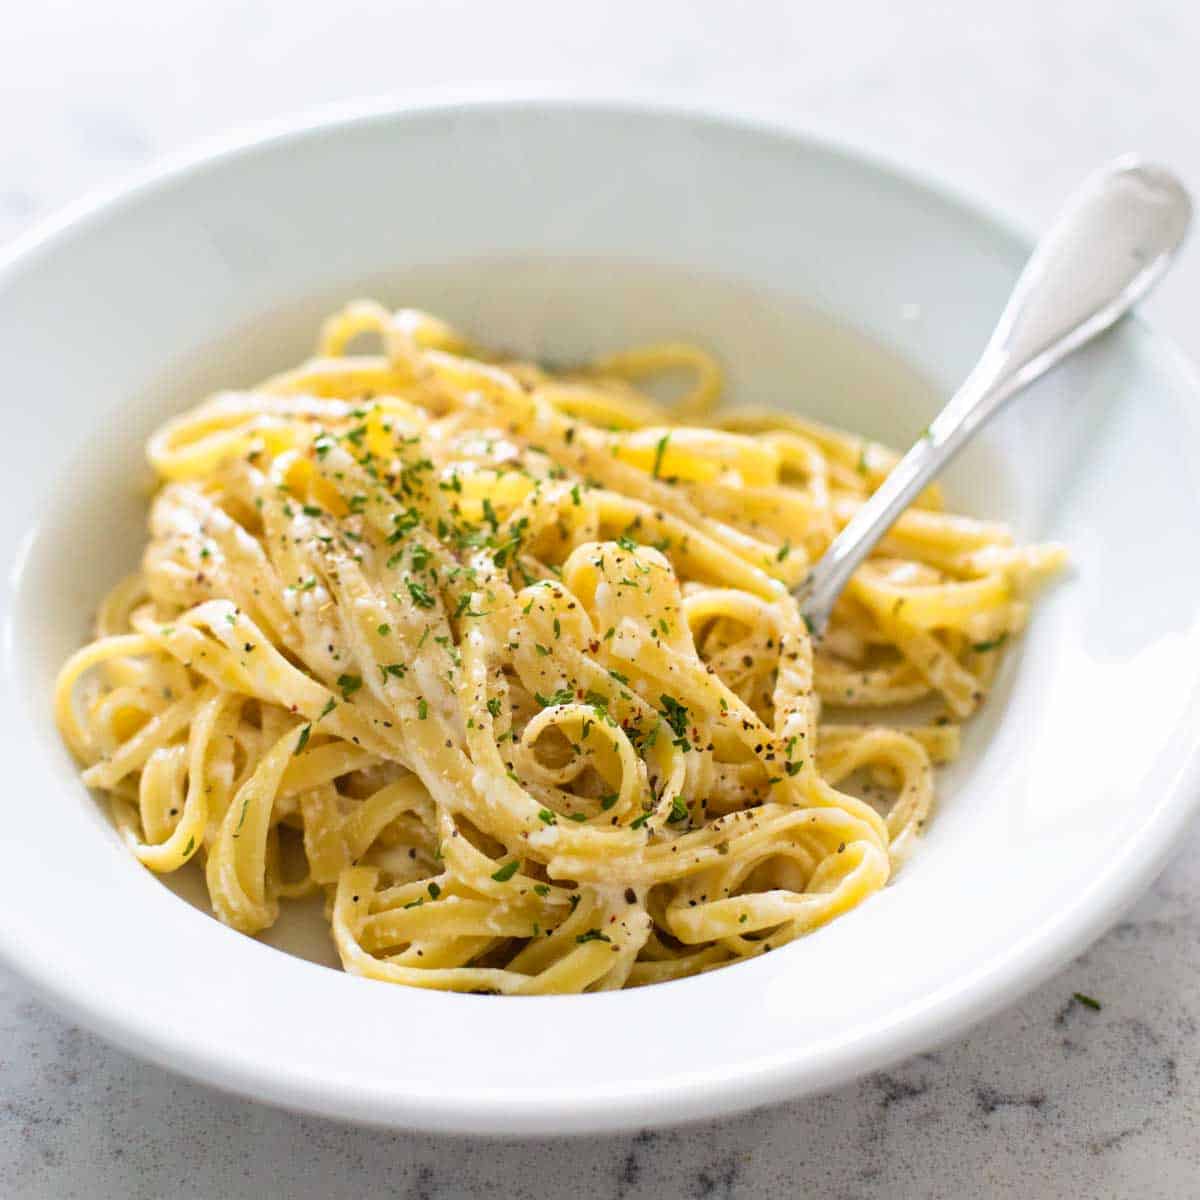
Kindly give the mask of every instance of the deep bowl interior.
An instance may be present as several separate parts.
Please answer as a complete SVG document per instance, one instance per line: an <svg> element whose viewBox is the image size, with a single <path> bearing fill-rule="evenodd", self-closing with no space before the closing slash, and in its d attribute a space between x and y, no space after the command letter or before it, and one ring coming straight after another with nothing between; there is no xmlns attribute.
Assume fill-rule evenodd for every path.
<svg viewBox="0 0 1200 1200"><path fill-rule="evenodd" d="M1187 567L1164 579L1162 561L1200 561L1194 383L1171 351L1138 327L1126 328L1061 371L988 431L951 471L947 488L960 508L1012 522L1021 536L1067 541L1077 569L1045 602L940 789L941 804L923 845L888 889L830 927L761 959L702 977L629 993L516 1001L426 993L352 979L235 934L180 900L128 857L56 739L48 700L56 666L83 639L98 597L135 562L145 531L144 437L158 421L218 387L246 384L307 354L321 316L359 293L431 309L490 342L561 362L657 337L692 337L725 361L734 402L775 403L899 444L919 431L980 348L1024 256L1020 242L981 216L885 169L764 128L693 115L596 105L517 103L407 111L306 129L176 171L29 247L0 274L0 347L7 363L9 472L0 535L13 568L4 602L6 744L13 814L0 847L0 949L53 997L128 1047L223 1086L318 1112L415 1127L501 1132L602 1129L698 1116L826 1086L928 1044L1012 998L1099 930L1150 875L1192 807L1200 649ZM275 942L328 963L329 946L302 916L280 928Z"/></svg>

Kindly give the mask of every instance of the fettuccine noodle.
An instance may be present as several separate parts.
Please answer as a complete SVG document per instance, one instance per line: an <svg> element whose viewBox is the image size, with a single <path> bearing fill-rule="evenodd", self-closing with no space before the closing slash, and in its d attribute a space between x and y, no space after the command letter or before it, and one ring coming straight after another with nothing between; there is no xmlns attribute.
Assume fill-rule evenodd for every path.
<svg viewBox="0 0 1200 1200"><path fill-rule="evenodd" d="M1003 644L1025 624L1030 589L1063 561L1058 547L1017 547L1005 527L945 514L933 489L901 519L842 596L827 635L816 645L790 592L896 461L883 447L780 412L714 411L722 380L716 362L692 345L656 345L557 373L483 353L434 317L361 301L326 322L318 357L247 392L224 393L162 426L147 447L159 479L141 571L111 592L99 611L95 638L61 669L56 696L58 723L90 786L109 794L120 836L149 869L170 873L199 858L217 917L247 935L269 928L285 900L323 892L335 946L348 972L411 986L522 995L612 989L679 978L769 951L853 908L884 885L931 813L934 765L955 757L959 725L984 699ZM687 377L688 392L668 408L638 387L661 375ZM382 343L375 354L349 352L364 336Z"/></svg>

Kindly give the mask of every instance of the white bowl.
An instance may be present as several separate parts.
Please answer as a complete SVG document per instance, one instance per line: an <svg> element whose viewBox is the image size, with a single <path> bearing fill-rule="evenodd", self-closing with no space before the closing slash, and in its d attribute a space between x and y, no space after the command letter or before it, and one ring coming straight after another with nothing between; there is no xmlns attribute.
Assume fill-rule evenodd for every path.
<svg viewBox="0 0 1200 1200"><path fill-rule="evenodd" d="M961 506L1011 521L1023 536L1069 542L1077 569L1043 601L985 714L970 727L964 760L942 776L940 804L923 845L890 887L829 927L767 956L700 977L631 992L521 1000L431 993L358 980L238 935L180 899L127 855L60 744L51 720L50 685L58 663L80 642L102 590L135 562L145 521L141 443L153 424L219 385L249 382L302 356L325 309L364 291L445 313L491 341L562 359L662 335L696 337L726 358L736 398L778 402L899 443L915 435L979 351L1028 247L981 212L909 176L763 125L692 112L602 102L510 101L370 112L313 122L182 162L23 241L0 270L0 352L6 400L0 546L12 569L2 603L5 678L0 703L5 799L0 838L0 952L54 1002L133 1052L224 1088L312 1112L412 1129L525 1134L611 1130L709 1116L828 1087L939 1042L1015 999L1103 930L1158 869L1196 804L1199 675L1200 447L1194 378L1169 344L1131 323L1026 397L965 456L947 483Z"/></svg>

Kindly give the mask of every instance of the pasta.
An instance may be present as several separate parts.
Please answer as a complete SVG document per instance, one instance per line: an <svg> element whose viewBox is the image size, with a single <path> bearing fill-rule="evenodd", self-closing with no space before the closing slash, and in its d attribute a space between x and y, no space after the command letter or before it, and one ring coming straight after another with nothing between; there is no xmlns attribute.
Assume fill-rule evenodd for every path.
<svg viewBox="0 0 1200 1200"><path fill-rule="evenodd" d="M159 480L142 567L102 602L94 639L63 665L56 689L57 722L90 787L108 794L120 837L156 873L202 862L215 916L247 935L271 926L282 902L320 893L345 970L409 986L509 994L596 991L667 981L764 953L847 912L885 884L929 817L935 765L955 757L959 725L983 700L1005 641L1023 628L1033 587L1062 564L1059 547L1018 547L1003 526L944 513L935 489L904 515L852 581L816 645L790 592L896 460L884 447L781 412L718 411L720 368L696 347L662 344L556 372L481 351L434 317L359 301L327 321L316 358L249 391L225 393L166 423L148 443ZM685 394L668 406L649 391L683 377Z"/></svg>

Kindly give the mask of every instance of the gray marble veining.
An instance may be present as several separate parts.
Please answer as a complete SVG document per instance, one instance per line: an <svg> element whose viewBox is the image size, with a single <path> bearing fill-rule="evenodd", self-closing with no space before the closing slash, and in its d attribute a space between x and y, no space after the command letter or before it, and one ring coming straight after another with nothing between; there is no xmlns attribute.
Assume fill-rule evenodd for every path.
<svg viewBox="0 0 1200 1200"><path fill-rule="evenodd" d="M641 90L763 107L919 164L1035 227L1088 168L1130 148L1163 158L1200 185L1200 139L1195 138L1195 67L1200 11L1171 1L1070 0L929 5L860 0L820 7L765 0L751 7L699 0L577 6L518 0L501 5L204 0L116 0L109 4L25 5L6 14L0 56L0 240L19 233L41 214L157 155L237 124L356 95L493 81L512 86L538 81ZM831 1197L1182 1197L1200 1194L1200 1049L1200 829L1194 830L1149 895L1096 946L1010 1010L958 1041L829 1095L708 1125L610 1138L538 1143L440 1139L349 1128L232 1099L131 1059L44 1009L18 980L0 972L0 1198L92 1197L485 1197ZM1200 258L1194 250L1150 304L1150 316L1195 355L1200 354ZM1076 991L1100 1000L1099 1012L1072 999Z"/></svg>

